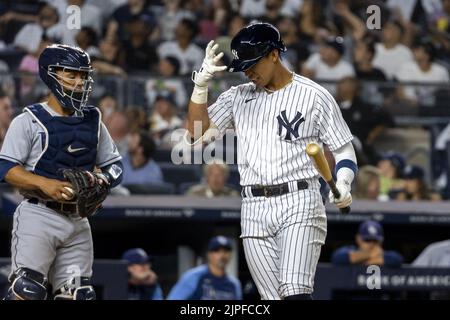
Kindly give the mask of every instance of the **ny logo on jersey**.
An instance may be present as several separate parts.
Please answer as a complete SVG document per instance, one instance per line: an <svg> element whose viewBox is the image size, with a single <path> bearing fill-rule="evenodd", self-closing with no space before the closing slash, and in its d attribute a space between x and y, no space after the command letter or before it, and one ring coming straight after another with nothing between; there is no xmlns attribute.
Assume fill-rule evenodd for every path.
<svg viewBox="0 0 450 320"><path fill-rule="evenodd" d="M233 49L232 52L231 50L234 59L237 60L239 59L237 51Z"/></svg>
<svg viewBox="0 0 450 320"><path fill-rule="evenodd" d="M300 124L306 120L303 118L301 113L297 111L297 113L292 121L288 121L286 114L286 110L283 110L279 116L277 116L278 124L278 135L281 136L283 127L286 129L286 134L284 139L287 140L292 140L291 138L291 134L296 138L300 137L298 132Z"/></svg>

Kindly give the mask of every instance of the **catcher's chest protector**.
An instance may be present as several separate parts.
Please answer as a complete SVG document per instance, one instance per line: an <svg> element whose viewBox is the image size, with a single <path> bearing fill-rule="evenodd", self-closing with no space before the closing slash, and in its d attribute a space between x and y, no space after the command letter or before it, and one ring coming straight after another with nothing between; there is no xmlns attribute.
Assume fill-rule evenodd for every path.
<svg viewBox="0 0 450 320"><path fill-rule="evenodd" d="M32 113L37 121L46 128L46 132L40 137L43 148L43 154L35 166L34 171L36 174L50 178L55 178L62 179L62 174L57 170L67 168L81 168L85 170L93 171L96 162L99 131L99 113L96 108L85 108L83 111L84 117L73 117L51 116L39 103L24 109Z"/></svg>

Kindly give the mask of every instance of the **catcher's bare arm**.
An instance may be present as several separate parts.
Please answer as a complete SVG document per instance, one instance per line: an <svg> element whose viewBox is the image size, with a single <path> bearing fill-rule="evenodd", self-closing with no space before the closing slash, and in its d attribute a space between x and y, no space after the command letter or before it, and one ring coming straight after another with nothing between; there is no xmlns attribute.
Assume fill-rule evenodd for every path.
<svg viewBox="0 0 450 320"><path fill-rule="evenodd" d="M21 165L4 160L0 160L0 167L2 171L6 170L3 180L15 187L23 190L34 191L42 191L46 195L56 201L64 201L63 193L70 198L71 194L65 187L73 187L69 182L46 178L32 173L26 170Z"/></svg>

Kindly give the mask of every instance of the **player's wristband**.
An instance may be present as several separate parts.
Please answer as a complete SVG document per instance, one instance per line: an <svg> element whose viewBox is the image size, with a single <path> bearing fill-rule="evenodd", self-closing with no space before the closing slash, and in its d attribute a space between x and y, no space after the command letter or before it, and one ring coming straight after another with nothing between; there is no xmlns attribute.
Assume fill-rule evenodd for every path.
<svg viewBox="0 0 450 320"><path fill-rule="evenodd" d="M207 103L208 91L208 86L202 87L195 85L193 91L191 98L191 101L197 104L205 104Z"/></svg>

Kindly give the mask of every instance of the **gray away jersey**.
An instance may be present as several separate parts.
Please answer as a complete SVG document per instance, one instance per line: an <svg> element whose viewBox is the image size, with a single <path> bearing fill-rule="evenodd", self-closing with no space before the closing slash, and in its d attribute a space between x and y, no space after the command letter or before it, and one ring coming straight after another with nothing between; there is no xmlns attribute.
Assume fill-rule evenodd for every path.
<svg viewBox="0 0 450 320"><path fill-rule="evenodd" d="M35 121L32 115L28 111L23 113L14 118L7 132L0 154L0 158L23 165L27 171L32 171L40 158L44 150L42 143L42 135L45 135L44 129L39 123ZM96 165L99 167L104 167L121 159L121 157L105 125L101 122L99 128L99 137L98 141ZM43 107L54 117L59 115L45 103L42 103Z"/></svg>
<svg viewBox="0 0 450 320"><path fill-rule="evenodd" d="M297 180L319 177L305 150L308 143L315 142L321 145L325 144L333 151L341 147L352 140L353 136L343 118L339 107L331 94L318 84L304 77L294 74L293 81L285 87L272 93L267 93L263 88L257 88L252 82L233 87L221 94L215 103L208 107L208 112L211 120L223 134L227 128L234 127L238 140L238 165L241 178L240 185L272 185Z"/></svg>

